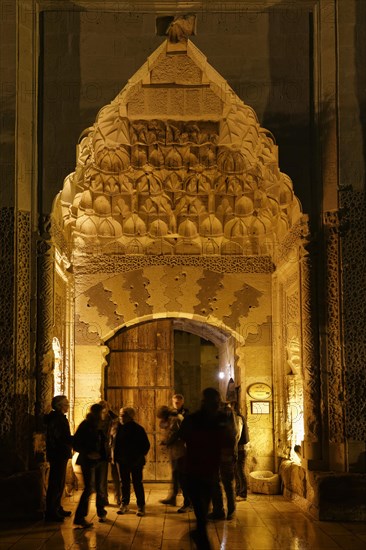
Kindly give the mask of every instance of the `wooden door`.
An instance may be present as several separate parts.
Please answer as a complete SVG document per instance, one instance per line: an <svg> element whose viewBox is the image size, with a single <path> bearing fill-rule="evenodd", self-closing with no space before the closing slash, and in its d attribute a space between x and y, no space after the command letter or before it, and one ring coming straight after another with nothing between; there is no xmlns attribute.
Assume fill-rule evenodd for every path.
<svg viewBox="0 0 366 550"><path fill-rule="evenodd" d="M164 446L160 445L162 435L159 429L159 422L156 417L156 409L162 405L170 405L173 393L174 359L174 348L173 327L171 319L165 319L144 323L130 328L124 329L107 342L110 351L106 373L106 398L115 414L123 406L132 406L136 411L136 421L144 427L148 435L151 445L144 472L144 480L167 480L171 479L170 463Z"/></svg>

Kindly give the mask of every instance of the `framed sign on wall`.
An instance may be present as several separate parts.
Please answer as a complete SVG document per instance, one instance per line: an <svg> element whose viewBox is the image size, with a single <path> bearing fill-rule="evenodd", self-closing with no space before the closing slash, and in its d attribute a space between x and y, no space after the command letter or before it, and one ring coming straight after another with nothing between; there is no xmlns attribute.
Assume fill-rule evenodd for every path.
<svg viewBox="0 0 366 550"><path fill-rule="evenodd" d="M265 401L252 401L251 404L251 414L270 414L270 403Z"/></svg>
<svg viewBox="0 0 366 550"><path fill-rule="evenodd" d="M271 387L265 383L261 383L257 382L252 384L248 387L247 391L250 397L256 400L260 400L269 399L272 393Z"/></svg>

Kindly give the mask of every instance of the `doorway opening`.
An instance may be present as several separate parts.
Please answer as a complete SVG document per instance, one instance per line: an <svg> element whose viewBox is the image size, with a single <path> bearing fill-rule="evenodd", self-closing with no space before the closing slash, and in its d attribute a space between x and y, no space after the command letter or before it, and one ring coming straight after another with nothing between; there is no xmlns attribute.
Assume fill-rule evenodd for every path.
<svg viewBox="0 0 366 550"><path fill-rule="evenodd" d="M219 387L219 351L214 343L198 335L180 330L174 330L174 388L176 393L182 394L190 411L198 410L200 403L200 395L202 390L207 387Z"/></svg>
<svg viewBox="0 0 366 550"><path fill-rule="evenodd" d="M220 389L220 384L228 384L225 380L220 380L218 375L227 359L229 335L219 329L189 320L164 318L146 322L122 329L106 342L109 349L105 374L105 397L115 414L123 406L132 406L136 411L136 420L146 429L151 445L145 469L145 479L159 481L170 480L170 461L165 449L160 443L162 436L156 416L157 409L163 405L170 405L173 393L182 393L185 397L185 403L192 412L199 407L201 390L209 385ZM227 389L223 385L221 391Z"/></svg>

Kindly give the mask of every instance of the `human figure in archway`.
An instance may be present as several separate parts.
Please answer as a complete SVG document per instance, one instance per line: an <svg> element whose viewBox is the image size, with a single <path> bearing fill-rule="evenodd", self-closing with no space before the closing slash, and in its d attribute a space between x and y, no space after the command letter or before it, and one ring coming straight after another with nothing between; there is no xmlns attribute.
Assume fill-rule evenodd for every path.
<svg viewBox="0 0 366 550"><path fill-rule="evenodd" d="M181 485L180 480L182 477L182 459L179 464L177 457L175 459L173 455L174 453L170 452L171 460L172 482L171 493L165 498L160 501L163 505L164 504L171 506L176 506L176 501L179 490ZM184 395L177 393L172 396L173 411L180 415L180 419L179 426L184 417L185 417L189 414L189 410L184 406ZM183 512L187 510L189 506L188 499L185 499L186 503L184 506L179 509Z"/></svg>
<svg viewBox="0 0 366 550"><path fill-rule="evenodd" d="M148 437L144 428L135 421L135 410L131 407L123 407L120 411L119 418L119 422L114 432L112 445L113 459L117 466L121 483L121 488L122 500L118 514L125 514L129 511L131 478L136 497L137 507L136 515L141 517L145 515L145 494L143 484L143 469L146 462L146 456L150 448L150 443Z"/></svg>
<svg viewBox="0 0 366 550"><path fill-rule="evenodd" d="M118 415L113 412L106 400L102 400L99 402L103 408L103 414L102 429L104 433L105 439L107 460L104 464L104 470L102 473L102 477L103 491L106 496L105 506L109 505L108 496L108 477L109 463L110 467L114 490L115 499L115 503L119 505L121 504L121 492L119 476L117 467L111 459L111 443L112 445L111 435L112 427L118 424Z"/></svg>
<svg viewBox="0 0 366 550"><path fill-rule="evenodd" d="M45 521L58 522L63 522L65 517L71 516L71 511L64 510L61 503L62 496L65 484L67 464L72 455L72 437L70 431L69 423L66 414L69 409L69 401L65 395L58 395L52 398L51 406L53 410L45 417L46 429L46 449L47 459L50 465L46 501Z"/></svg>
<svg viewBox="0 0 366 550"><path fill-rule="evenodd" d="M87 521L86 517L88 513L89 499L95 487L96 495L96 503L97 513L100 522L104 522L107 514L105 507L107 497L104 492L103 478L103 474L107 460L105 438L102 426L104 413L102 404L96 403L91 406L90 411L78 427L73 440L74 449L80 453L76 463L81 466L84 482L84 489L79 501L75 514L74 521L74 525L85 528L92 527L92 523Z"/></svg>
<svg viewBox="0 0 366 550"><path fill-rule="evenodd" d="M192 537L200 549L210 549L210 545L207 532L207 519L209 506L212 499L214 484L219 475L219 470L221 462L232 455L235 444L235 437L228 424L226 415L220 409L221 398L219 392L214 388L206 388L202 393L201 408L196 412L187 416L182 423L179 436L186 442L187 456L187 482L188 492L195 512L197 527L192 533Z"/></svg>
<svg viewBox="0 0 366 550"><path fill-rule="evenodd" d="M157 418L160 419L160 427L164 433L164 438L160 444L166 446L168 451L170 460L172 465L173 477L173 487L176 491L173 496L160 502L171 502L173 498L176 504L176 497L180 485L184 498L183 505L176 512L181 513L188 512L191 508L191 503L187 492L186 473L186 454L185 443L179 436L179 431L184 417L175 409L172 409L167 406L160 406L157 412Z"/></svg>

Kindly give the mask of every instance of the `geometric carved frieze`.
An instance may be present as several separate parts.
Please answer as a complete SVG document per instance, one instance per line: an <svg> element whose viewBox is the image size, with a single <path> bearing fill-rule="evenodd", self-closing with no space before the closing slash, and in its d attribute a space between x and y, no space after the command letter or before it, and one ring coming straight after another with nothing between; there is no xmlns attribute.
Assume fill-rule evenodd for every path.
<svg viewBox="0 0 366 550"><path fill-rule="evenodd" d="M158 266L183 267L187 266L198 267L217 273L273 273L274 267L271 258L267 256L257 257L227 256L228 257L204 256L152 256L137 255L133 256L105 255L88 255L78 256L75 265L74 271L75 275L103 273L121 273L139 270L145 267L154 266Z"/></svg>

